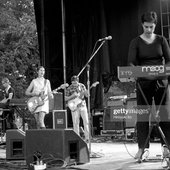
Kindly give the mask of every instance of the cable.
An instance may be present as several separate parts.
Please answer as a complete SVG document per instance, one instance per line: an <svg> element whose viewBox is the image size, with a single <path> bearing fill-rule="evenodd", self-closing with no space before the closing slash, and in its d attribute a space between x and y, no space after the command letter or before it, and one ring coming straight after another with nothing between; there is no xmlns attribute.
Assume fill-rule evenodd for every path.
<svg viewBox="0 0 170 170"><path fill-rule="evenodd" d="M100 158L104 156L104 154L93 152L90 153L90 158Z"/></svg>
<svg viewBox="0 0 170 170"><path fill-rule="evenodd" d="M135 156L130 153L128 149L125 141L123 142L126 150L129 155L133 158L135 158ZM133 141L135 144L136 140L136 125L134 128L134 134L132 139L132 143Z"/></svg>
<svg viewBox="0 0 170 170"><path fill-rule="evenodd" d="M30 162L30 166L38 165L41 164L39 165L44 164L46 164L47 168L51 168L53 167L57 168L55 167L61 168L65 168L67 166L67 162L62 159L54 157L52 154L43 154L39 152L35 152L33 156L34 158L34 160L31 164Z"/></svg>
<svg viewBox="0 0 170 170"><path fill-rule="evenodd" d="M124 141L124 145L127 152L132 158L135 158L135 156L130 153L127 147L125 142Z"/></svg>

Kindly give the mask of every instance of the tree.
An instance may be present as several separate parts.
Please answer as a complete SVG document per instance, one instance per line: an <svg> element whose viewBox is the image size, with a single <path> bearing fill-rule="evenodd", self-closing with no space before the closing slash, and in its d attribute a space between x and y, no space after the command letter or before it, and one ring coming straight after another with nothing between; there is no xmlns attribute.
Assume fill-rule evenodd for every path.
<svg viewBox="0 0 170 170"><path fill-rule="evenodd" d="M34 72L30 72L29 70L33 69L35 65L39 65L40 61L38 43L37 29L36 26L34 8L33 0L1 0L0 3L0 79L5 76L9 78L13 85L16 91L16 97L19 98L24 97L25 90L33 77L34 79Z"/></svg>

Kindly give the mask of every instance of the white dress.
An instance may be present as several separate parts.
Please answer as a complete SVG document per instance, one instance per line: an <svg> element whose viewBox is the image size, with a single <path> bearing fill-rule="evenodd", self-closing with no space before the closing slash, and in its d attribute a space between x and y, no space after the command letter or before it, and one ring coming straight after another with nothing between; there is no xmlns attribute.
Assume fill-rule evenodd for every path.
<svg viewBox="0 0 170 170"><path fill-rule="evenodd" d="M40 78L35 78L37 79L33 79L30 85L32 88L33 86L32 92L35 93L36 91L36 93L38 92L39 93L43 91L44 91L44 95L48 95L47 96L44 101L45 101L43 105L38 107L37 108L34 113L40 112L42 111L47 113L48 115L49 111L49 97L51 94L51 85L49 80L48 79ZM46 79L46 83L45 85L45 81Z"/></svg>

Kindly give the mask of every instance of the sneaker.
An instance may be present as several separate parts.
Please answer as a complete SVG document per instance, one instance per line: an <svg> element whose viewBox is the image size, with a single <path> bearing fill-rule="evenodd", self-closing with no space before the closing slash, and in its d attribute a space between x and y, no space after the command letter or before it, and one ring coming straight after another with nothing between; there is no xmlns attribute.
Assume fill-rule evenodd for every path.
<svg viewBox="0 0 170 170"><path fill-rule="evenodd" d="M143 161L147 159L149 155L149 150L148 149L144 149L143 151L143 149L139 149L134 158L139 160Z"/></svg>

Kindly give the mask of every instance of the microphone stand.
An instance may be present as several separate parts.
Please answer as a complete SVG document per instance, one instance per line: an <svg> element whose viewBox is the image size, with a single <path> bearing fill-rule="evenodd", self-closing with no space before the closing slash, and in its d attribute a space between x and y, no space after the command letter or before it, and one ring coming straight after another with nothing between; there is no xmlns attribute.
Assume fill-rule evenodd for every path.
<svg viewBox="0 0 170 170"><path fill-rule="evenodd" d="M87 68L87 83L88 97L88 112L89 126L89 151L91 154L91 121L90 106L90 66L88 63Z"/></svg>
<svg viewBox="0 0 170 170"><path fill-rule="evenodd" d="M99 46L94 53L93 52L90 58L82 69L77 76L79 77L80 75L90 62L93 58L95 55L103 45L106 41L106 40L103 41L102 42Z"/></svg>
<svg viewBox="0 0 170 170"><path fill-rule="evenodd" d="M90 124L91 120L90 107L90 76L89 72L90 70L90 66L89 64L90 62L96 54L106 41L107 40L103 40L99 46L94 53L93 52L90 58L82 69L77 76L79 77L80 75L87 66L87 84L88 98L88 112L89 126L89 152L91 156L91 122Z"/></svg>

